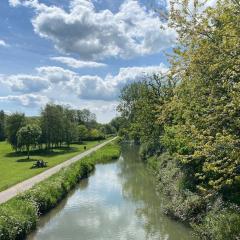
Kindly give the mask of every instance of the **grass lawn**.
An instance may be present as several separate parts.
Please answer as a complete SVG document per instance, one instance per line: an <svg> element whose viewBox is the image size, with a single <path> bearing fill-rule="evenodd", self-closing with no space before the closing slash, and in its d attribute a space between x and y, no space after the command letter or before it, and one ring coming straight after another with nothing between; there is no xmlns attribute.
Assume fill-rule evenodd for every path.
<svg viewBox="0 0 240 240"><path fill-rule="evenodd" d="M89 141L82 144L72 144L70 148L60 148L49 151L43 150L39 151L35 151L31 153L31 159L28 161L26 155L22 153L15 153L7 142L0 142L0 192L18 183L42 172L77 155L82 152L84 152L84 146L87 146L87 150L103 141ZM44 168L39 168L31 169L34 162L39 159L43 160L47 162L48 167Z"/></svg>

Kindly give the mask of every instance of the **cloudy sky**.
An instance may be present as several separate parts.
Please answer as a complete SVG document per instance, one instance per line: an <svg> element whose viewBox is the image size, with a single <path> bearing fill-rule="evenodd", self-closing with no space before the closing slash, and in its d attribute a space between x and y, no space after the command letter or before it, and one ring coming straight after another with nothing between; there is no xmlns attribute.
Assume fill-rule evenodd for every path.
<svg viewBox="0 0 240 240"><path fill-rule="evenodd" d="M157 7L166 8L167 4L162 0L56 0L1 0L0 5L0 109L11 112L22 111L29 115L39 114L40 108L49 101L56 103L67 104L75 108L88 108L95 113L100 122L106 122L116 115L116 108L120 90L125 84L142 79L146 75L161 71L166 71L168 65L163 52L171 52L176 37L175 32L167 27L163 30L161 26L165 23L161 23L154 10Z"/></svg>

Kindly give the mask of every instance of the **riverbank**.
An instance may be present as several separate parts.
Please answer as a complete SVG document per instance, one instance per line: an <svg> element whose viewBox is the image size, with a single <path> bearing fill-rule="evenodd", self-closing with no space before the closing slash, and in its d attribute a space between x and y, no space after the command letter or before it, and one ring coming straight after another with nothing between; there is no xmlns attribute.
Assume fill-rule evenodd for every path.
<svg viewBox="0 0 240 240"><path fill-rule="evenodd" d="M47 212L58 204L66 195L81 179L86 178L91 171L93 171L95 164L100 163L107 162L118 158L120 154L120 149L116 141L105 146L101 149L68 167L61 170L59 172L48 179L42 182L26 192L16 197L4 204L0 206L0 240L19 239L24 239L28 233L34 229L38 220L39 216Z"/></svg>
<svg viewBox="0 0 240 240"><path fill-rule="evenodd" d="M193 228L195 235L201 239L208 240L236 240L240 239L240 209L238 205L225 201L220 195L214 194L205 197L191 190L191 187L187 181L182 170L179 165L177 160L174 156L167 153L164 153L159 156L154 156L148 159L148 164L152 171L153 171L156 178L157 186L157 191L165 196L165 201L162 205L165 214L175 219L185 223Z"/></svg>

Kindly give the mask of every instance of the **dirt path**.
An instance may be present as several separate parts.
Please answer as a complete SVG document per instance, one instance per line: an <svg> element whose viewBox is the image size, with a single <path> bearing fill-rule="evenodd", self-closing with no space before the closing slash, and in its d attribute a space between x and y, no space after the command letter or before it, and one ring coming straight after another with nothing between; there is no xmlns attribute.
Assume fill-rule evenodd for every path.
<svg viewBox="0 0 240 240"><path fill-rule="evenodd" d="M68 166L73 163L80 160L81 159L90 154L101 148L112 141L116 139L116 137L112 139L104 142L70 159L45 171L35 176L15 185L1 192L0 193L0 204L5 202L19 194L31 188L36 184L46 179L56 173L63 168Z"/></svg>

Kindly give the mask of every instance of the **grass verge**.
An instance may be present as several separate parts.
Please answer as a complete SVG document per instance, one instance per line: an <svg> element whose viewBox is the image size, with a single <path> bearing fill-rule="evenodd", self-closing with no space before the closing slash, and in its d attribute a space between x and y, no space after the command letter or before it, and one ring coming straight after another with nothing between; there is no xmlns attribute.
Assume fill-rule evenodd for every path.
<svg viewBox="0 0 240 240"><path fill-rule="evenodd" d="M108 144L92 154L66 168L61 170L61 171L22 194L1 205L0 206L0 240L17 240L24 239L28 233L32 231L36 226L39 216L47 212L58 204L75 185L82 179L87 177L90 172L94 169L95 164L108 162L118 158L120 154L120 149L116 141Z"/></svg>

